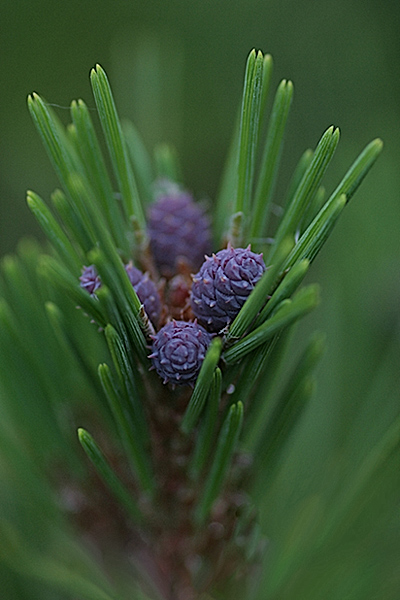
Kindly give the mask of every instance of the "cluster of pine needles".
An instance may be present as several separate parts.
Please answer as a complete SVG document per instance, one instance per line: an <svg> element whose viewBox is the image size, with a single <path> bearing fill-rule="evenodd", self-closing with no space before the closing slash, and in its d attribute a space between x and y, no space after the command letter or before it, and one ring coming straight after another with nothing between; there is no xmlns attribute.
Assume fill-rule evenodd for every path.
<svg viewBox="0 0 400 600"><path fill-rule="evenodd" d="M123 266L128 263L157 274L151 253L147 216L160 186L186 190L174 147L161 143L150 156L134 124L120 121L106 73L98 64L91 72L91 84L107 153L106 159L87 105L81 100L71 102L71 124L64 126L51 106L35 93L28 98L28 108L61 184L46 204L36 192L28 191L28 204L49 240L45 249L34 241L21 241L17 255L2 260L0 315L1 396L0 451L0 576L4 598L107 600L265 598L351 599L374 598L385 578L388 591L395 586L389 563L375 561L373 578L365 578L376 536L372 528L365 537L348 534L362 523L363 503L383 473L393 473L400 430L399 417L393 419L352 469L342 468L340 453L330 456L320 467L321 493L303 472L297 479L294 472L311 451L299 437L302 420L312 412L315 384L314 370L324 350L324 335L315 332L301 344L292 344L297 322L319 305L319 286L302 282L342 212L382 150L382 142L374 139L359 155L329 196L321 183L339 142L339 128L329 127L315 147L304 151L291 178L278 173L294 86L284 79L277 87L271 110L267 110L273 63L271 57L252 50L247 60L242 98L217 198L209 203L214 253L228 246L262 253L267 268L233 321L214 335L193 385L172 387L150 369L153 328ZM89 294L78 282L84 265L93 265L103 282L95 294ZM282 199L276 196L278 174L288 190ZM160 277L155 283L167 293L170 279ZM189 274L182 263L175 273L184 278Z"/></svg>

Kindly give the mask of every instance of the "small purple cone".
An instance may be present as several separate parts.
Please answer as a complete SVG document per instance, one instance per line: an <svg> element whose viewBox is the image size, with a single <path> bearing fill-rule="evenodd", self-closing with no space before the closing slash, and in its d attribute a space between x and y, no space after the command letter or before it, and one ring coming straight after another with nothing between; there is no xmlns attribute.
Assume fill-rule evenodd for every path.
<svg viewBox="0 0 400 600"><path fill-rule="evenodd" d="M94 264L89 266L84 266L82 269L82 274L79 278L80 282L80 286L84 289L91 295L95 295L95 291L101 286L101 280L97 273Z"/></svg>
<svg viewBox="0 0 400 600"><path fill-rule="evenodd" d="M162 305L161 300L156 285L149 277L147 273L143 274L140 270L134 267L132 263L128 263L125 268L131 283L149 318L156 327L160 318ZM94 296L97 289L101 288L101 280L93 264L88 267L83 267L82 274L79 279L80 281L80 286Z"/></svg>
<svg viewBox="0 0 400 600"><path fill-rule="evenodd" d="M142 303L149 318L156 327L160 318L162 305L159 293L155 284L149 277L148 273L143 274L140 270L133 266L131 262L124 266L130 281L139 299Z"/></svg>
<svg viewBox="0 0 400 600"><path fill-rule="evenodd" d="M208 347L211 340L211 335L201 326L197 322L177 321L173 320L165 325L153 338L152 354L149 357L152 361L154 367L164 383L168 382L179 385L185 384L194 385L198 375Z"/></svg>
<svg viewBox="0 0 400 600"><path fill-rule="evenodd" d="M244 303L265 270L265 265L261 254L255 254L248 248L234 248L229 245L227 249L223 249L205 260L198 273L193 276L193 282L190 299L192 310L197 319L211 332L219 332L234 320Z"/></svg>
<svg viewBox="0 0 400 600"><path fill-rule="evenodd" d="M191 196L187 193L177 190L162 196L150 207L148 227L151 248L155 262L162 275L169 277L176 273L177 260L182 257L192 269L196 269L201 265L205 254L211 250L211 243L210 222L200 205L194 202Z"/></svg>

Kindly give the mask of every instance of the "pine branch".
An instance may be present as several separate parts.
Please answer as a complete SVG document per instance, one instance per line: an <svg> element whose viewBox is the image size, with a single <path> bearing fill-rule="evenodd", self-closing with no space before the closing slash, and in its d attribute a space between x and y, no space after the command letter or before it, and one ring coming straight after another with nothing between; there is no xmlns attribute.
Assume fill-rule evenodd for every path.
<svg viewBox="0 0 400 600"><path fill-rule="evenodd" d="M278 511L283 502L277 491L284 466L283 456L291 456L307 405L311 412L315 383L314 369L323 351L322 335L313 336L293 364L291 342L295 325L319 304L318 285L300 286L342 212L382 150L382 141L374 140L361 153L331 194L325 192L323 178L338 146L339 130L330 126L314 149L303 152L288 185L275 232L270 226L294 85L285 78L279 85L268 117L267 100L272 78L272 57L252 50L246 63L242 98L212 219L187 191L179 158L172 144L160 143L149 153L136 126L126 121L122 127L107 75L98 64L90 76L96 107L111 165L110 174L88 108L81 99L71 103L71 123L64 127L52 108L36 93L28 98L29 111L61 184L48 203L31 190L26 201L50 243L46 254L35 245L21 246L18 258L5 258L1 264L0 337L2 420L0 424L0 449L10 467L0 467L5 492L5 517L0 519L0 562L12 571L57 593L90 599L233 597L251 598L249 583L262 562L265 532L271 536L273 573L267 573L270 597L284 596L307 559L336 540L339 544L357 517L358 500L396 450L397 420L373 447L325 520L319 537L291 545L280 531L265 531L263 504L273 503ZM90 542L118 583L107 584L83 549L79 537ZM14 496L23 515L20 524L9 509ZM64 526L65 515L74 520L76 542ZM123 510L109 511L109 493ZM301 529L302 512L287 517ZM85 453L105 486L89 471ZM53 535L66 554L53 552ZM304 512L311 511L315 504L307 497ZM37 542L40 531L47 532L42 545ZM84 567L71 560L77 553ZM52 524L62 512L56 532ZM279 543L286 552L279 559ZM134 578L126 574L135 565Z"/></svg>

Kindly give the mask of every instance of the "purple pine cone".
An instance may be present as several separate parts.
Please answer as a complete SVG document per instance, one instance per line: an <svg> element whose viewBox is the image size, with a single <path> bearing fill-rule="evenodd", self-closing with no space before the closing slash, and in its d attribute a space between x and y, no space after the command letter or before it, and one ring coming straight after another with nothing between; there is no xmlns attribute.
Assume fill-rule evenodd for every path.
<svg viewBox="0 0 400 600"><path fill-rule="evenodd" d="M169 382L180 385L185 384L193 385L197 378L202 363L211 340L211 335L201 326L196 322L177 321L173 320L165 325L153 338L152 354L149 356L152 360L155 369L165 383Z"/></svg>
<svg viewBox="0 0 400 600"><path fill-rule="evenodd" d="M131 262L124 266L130 281L139 299L142 303L149 318L156 327L160 318L162 305L159 293L155 284L149 277L148 273L143 274L140 270L133 266Z"/></svg>
<svg viewBox="0 0 400 600"><path fill-rule="evenodd" d="M212 332L218 332L234 320L244 303L265 270L265 265L261 254L255 254L248 248L234 248L229 245L227 249L223 249L205 260L198 273L193 276L193 283L191 293L191 306L194 314L200 322Z"/></svg>
<svg viewBox="0 0 400 600"><path fill-rule="evenodd" d="M201 206L194 202L191 196L187 193L177 190L159 198L150 209L148 229L153 256L158 268L163 275L168 277L173 275L176 271L177 258L181 257L186 260L190 267L196 269L201 265L205 254L211 250L211 242L210 223Z"/></svg>
<svg viewBox="0 0 400 600"><path fill-rule="evenodd" d="M84 266L82 269L82 274L79 278L80 282L80 286L84 289L91 295L95 295L95 291L101 286L101 281L98 275L94 265L87 266L89 267Z"/></svg>
<svg viewBox="0 0 400 600"><path fill-rule="evenodd" d="M140 270L134 267L131 262L124 266L130 281L139 299L144 306L147 315L154 325L157 325L160 317L162 305L161 300L156 285L149 277L147 273L143 274ZM93 264L88 267L83 267L82 274L80 277L80 286L87 291L94 297L95 291L101 287L101 280Z"/></svg>

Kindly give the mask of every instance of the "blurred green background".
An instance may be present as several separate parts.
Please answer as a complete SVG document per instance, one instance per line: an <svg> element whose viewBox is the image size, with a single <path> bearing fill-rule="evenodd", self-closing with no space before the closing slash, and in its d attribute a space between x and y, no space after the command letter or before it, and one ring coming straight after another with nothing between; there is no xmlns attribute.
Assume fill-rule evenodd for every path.
<svg viewBox="0 0 400 600"><path fill-rule="evenodd" d="M302 451L296 469L281 475L276 496L272 495L267 508L277 511L277 529L281 526L289 507L274 505L274 498L282 499L282 491L302 480L306 497L324 486L325 457L332 462L352 459L355 466L399 412L400 180L400 111L399 44L400 3L363 0L294 1L220 0L148 0L140 2L93 0L59 3L52 0L3 0L0 4L0 80L2 86L0 120L0 254L12 251L22 234L42 235L24 202L28 187L46 198L58 184L26 109L26 95L33 91L63 108L74 98L83 97L93 107L88 70L98 62L104 67L112 83L120 115L134 120L150 149L159 141L173 141L181 157L187 186L198 196L215 196L240 96L246 55L254 46L274 56L274 88L283 77L293 80L295 91L277 195L284 192L296 161L307 147L314 148L324 130L331 124L341 127L342 141L325 181L329 193L367 142L379 135L385 142L384 152L350 204L312 270L311 278L322 283L322 304L300 332L317 327L327 332L328 348L319 371L318 392L297 441ZM400 485L397 466L389 465L384 490L366 516L358 541L368 536L368 524L386 509L388 516L382 530L400 531L399 517L391 516ZM369 542L384 556L392 552L391 544L399 538L375 535ZM290 501L301 507L303 488ZM57 111L68 122L67 109ZM334 548L326 560L336 556ZM345 570L345 554L340 556Z"/></svg>

